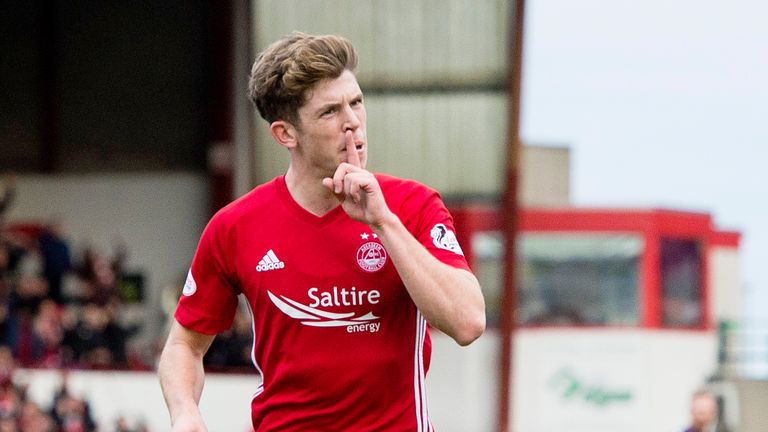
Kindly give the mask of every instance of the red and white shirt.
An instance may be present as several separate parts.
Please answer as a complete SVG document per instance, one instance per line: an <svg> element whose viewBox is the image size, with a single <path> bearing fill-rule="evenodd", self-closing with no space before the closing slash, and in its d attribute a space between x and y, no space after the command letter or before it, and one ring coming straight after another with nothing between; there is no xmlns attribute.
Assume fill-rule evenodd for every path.
<svg viewBox="0 0 768 432"><path fill-rule="evenodd" d="M238 293L244 294L252 312L254 337L253 360L263 379L252 400L252 420L255 431L430 431L424 380L430 363L431 343L426 321L417 310L379 239L366 224L352 220L340 206L320 218L308 212L293 200L282 176L253 190L216 213L202 234L175 316L182 325L199 333L216 334L230 329L236 309ZM413 181L376 174L388 205L412 234L439 260L456 268L470 269L456 240L451 217L437 192Z"/></svg>

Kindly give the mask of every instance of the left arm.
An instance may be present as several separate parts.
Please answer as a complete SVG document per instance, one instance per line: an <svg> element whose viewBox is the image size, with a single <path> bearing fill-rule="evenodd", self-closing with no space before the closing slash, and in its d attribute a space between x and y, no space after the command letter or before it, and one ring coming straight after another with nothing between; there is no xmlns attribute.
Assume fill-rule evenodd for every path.
<svg viewBox="0 0 768 432"><path fill-rule="evenodd" d="M414 303L431 325L450 336L460 345L466 346L479 337L485 329L485 306L479 283L473 274L465 270L452 267L439 261L408 231L397 216L391 212L379 225L372 226L387 251Z"/></svg>

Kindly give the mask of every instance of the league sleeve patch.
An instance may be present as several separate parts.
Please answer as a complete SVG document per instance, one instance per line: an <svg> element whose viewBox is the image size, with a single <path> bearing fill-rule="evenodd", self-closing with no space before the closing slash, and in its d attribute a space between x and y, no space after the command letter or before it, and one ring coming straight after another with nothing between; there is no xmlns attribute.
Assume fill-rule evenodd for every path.
<svg viewBox="0 0 768 432"><path fill-rule="evenodd" d="M196 288L196 283L190 269L187 276L184 287L183 286L182 294L185 296L189 296L193 295L196 291L197 287Z"/></svg>
<svg viewBox="0 0 768 432"><path fill-rule="evenodd" d="M464 254L453 231L448 230L444 224L438 223L432 228L430 232L433 242L436 247L450 251L463 256Z"/></svg>

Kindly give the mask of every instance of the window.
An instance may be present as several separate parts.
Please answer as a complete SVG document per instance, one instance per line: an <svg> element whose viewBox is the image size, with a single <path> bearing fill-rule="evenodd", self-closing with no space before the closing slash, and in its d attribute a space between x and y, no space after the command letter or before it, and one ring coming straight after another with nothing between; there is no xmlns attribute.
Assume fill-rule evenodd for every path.
<svg viewBox="0 0 768 432"><path fill-rule="evenodd" d="M518 323L534 325L635 325L639 324L638 289L639 263L643 242L639 236L590 233L579 234L569 233L526 233L521 235L518 245L518 268L519 304Z"/></svg>
<svg viewBox="0 0 768 432"><path fill-rule="evenodd" d="M640 236L620 234L584 233L520 233L518 241L518 265L516 272L518 283L518 325L639 325L638 287L639 283L639 264L644 242ZM503 277L503 236L498 232L482 232L473 236L472 249L475 260L475 270L484 292L488 323L492 325L498 324L500 299Z"/></svg>
<svg viewBox="0 0 768 432"><path fill-rule="evenodd" d="M661 255L660 259L662 284L662 322L664 327L688 327L703 325L703 304L701 284L701 248L697 240L664 238L661 241Z"/></svg>
<svg viewBox="0 0 768 432"><path fill-rule="evenodd" d="M504 276L503 271L503 262L504 246L502 233L497 231L479 232L472 236L471 245L474 257L473 270L481 285L486 307L487 326L494 326L498 325Z"/></svg>

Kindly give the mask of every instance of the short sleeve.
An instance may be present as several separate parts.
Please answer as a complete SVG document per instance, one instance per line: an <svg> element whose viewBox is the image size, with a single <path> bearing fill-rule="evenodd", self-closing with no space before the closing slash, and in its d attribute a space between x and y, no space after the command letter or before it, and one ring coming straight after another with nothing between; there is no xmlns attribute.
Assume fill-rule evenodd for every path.
<svg viewBox="0 0 768 432"><path fill-rule="evenodd" d="M214 217L203 232L196 251L174 316L181 325L191 330L205 334L216 334L228 330L233 322L237 306L237 291L226 274L226 268L223 264L226 260L226 238L220 220Z"/></svg>
<svg viewBox="0 0 768 432"><path fill-rule="evenodd" d="M462 249L458 241L453 223L453 219L438 193L424 186L416 195L407 201L406 208L417 215L414 220L413 233L419 242L425 246L428 251L440 261L453 267L470 270Z"/></svg>

